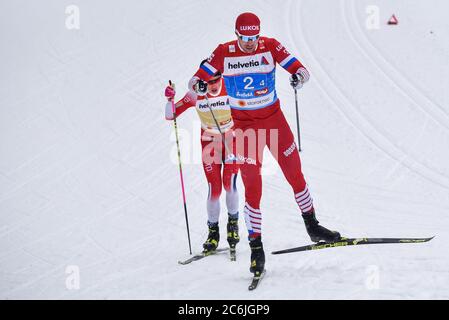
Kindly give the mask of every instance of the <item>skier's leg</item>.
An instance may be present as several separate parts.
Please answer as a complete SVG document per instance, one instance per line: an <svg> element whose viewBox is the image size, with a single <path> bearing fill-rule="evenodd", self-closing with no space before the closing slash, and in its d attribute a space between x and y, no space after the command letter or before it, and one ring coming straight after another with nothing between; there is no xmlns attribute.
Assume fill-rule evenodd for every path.
<svg viewBox="0 0 449 320"><path fill-rule="evenodd" d="M241 165L241 173L243 182L245 186L245 202L244 213L245 221L248 231L248 238L251 251L250 264L250 271L256 275L261 273L264 269L265 261L265 257L262 242L262 214L260 208L260 201L262 193L262 188L261 167L262 163L258 161L255 165L246 163Z"/></svg>
<svg viewBox="0 0 449 320"><path fill-rule="evenodd" d="M260 202L262 194L262 184L261 169L263 157L263 146L258 146L257 132L257 128L252 128L250 127L243 130L235 129L236 139L236 153L240 169L242 179L245 189L245 199L244 216L249 235L249 238L255 238L261 234L261 221Z"/></svg>
<svg viewBox="0 0 449 320"><path fill-rule="evenodd" d="M263 158L263 150L265 145L264 141L259 145L257 129L250 128L245 131L244 144L238 144L241 137L237 134L237 157L239 161L242 179L245 189L245 202L244 213L245 221L248 231L248 238L251 251L250 266L250 271L256 275L264 270L265 258L261 237L261 233L262 215L260 209L260 202L262 194L262 184L261 169ZM242 145L244 146L243 151L239 147Z"/></svg>
<svg viewBox="0 0 449 320"><path fill-rule="evenodd" d="M278 162L283 172L285 177L293 189L295 200L302 214L306 227L308 233L312 240L317 242L321 240L329 242L340 239L340 233L329 230L320 225L315 216L315 212L311 195L301 169L301 163L298 150L294 138L293 134L282 112L278 112L273 118L269 125L269 128L278 129L278 138L273 138L269 134L269 139L268 144L270 151Z"/></svg>
<svg viewBox="0 0 449 320"><path fill-rule="evenodd" d="M223 158L225 161L223 168L223 186L226 192L226 202L228 213L231 218L238 218L238 213L239 199L236 184L237 177L239 169L239 165L236 160L230 161L227 155L224 155ZM226 135L226 142L229 150L235 155L236 151L235 138L232 131L230 131L224 135Z"/></svg>
<svg viewBox="0 0 449 320"><path fill-rule="evenodd" d="M295 195L295 199L302 213L305 213L313 209L313 202L307 187L305 179L302 172L300 156L295 142L293 134L282 112L280 111L270 119L267 130L273 131L268 135L268 141L267 143L270 151L279 164L286 179L291 186Z"/></svg>
<svg viewBox="0 0 449 320"><path fill-rule="evenodd" d="M236 182L239 169L239 166L235 159L233 162L228 159L224 164L222 182L223 180L223 186L226 192L226 203L228 211L227 236L227 240L231 248L235 248L240 239L239 234L238 222L239 214L238 210L239 202L239 198L236 185ZM227 146L235 156L236 149L235 146L235 140L231 131L229 134L226 134ZM226 155L224 159L227 159Z"/></svg>
<svg viewBox="0 0 449 320"><path fill-rule="evenodd" d="M239 199L237 190L236 186L237 170L228 167L236 166L228 163L223 166L224 168L223 177L224 187L226 191L226 202L228 211L227 234L227 240L231 248L234 248L239 241L240 240L238 223L239 215L238 209L239 203Z"/></svg>
<svg viewBox="0 0 449 320"><path fill-rule="evenodd" d="M239 199L238 192L236 186L237 175L238 170L233 170L235 169L229 167L234 165L226 164L224 166L223 178L223 182L226 193L226 203L228 211L229 216L233 218L238 218L238 213Z"/></svg>
<svg viewBox="0 0 449 320"><path fill-rule="evenodd" d="M219 240L219 229L218 225L220 212L220 203L219 199L222 191L221 166L222 167L220 158L218 160L214 157L217 152L213 141L208 141L207 137L201 140L202 145L203 157L203 168L208 184L207 209L208 221L207 221L209 232L206 242L203 244L204 252L208 253L213 251L217 248Z"/></svg>

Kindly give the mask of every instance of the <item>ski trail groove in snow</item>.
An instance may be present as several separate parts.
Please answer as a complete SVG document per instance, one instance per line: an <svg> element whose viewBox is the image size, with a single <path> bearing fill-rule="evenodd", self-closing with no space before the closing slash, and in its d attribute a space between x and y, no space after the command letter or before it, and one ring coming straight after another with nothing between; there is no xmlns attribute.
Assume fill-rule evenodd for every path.
<svg viewBox="0 0 449 320"><path fill-rule="evenodd" d="M446 110L415 85L411 79L405 76L391 63L386 59L369 39L363 31L358 22L356 12L356 6L354 0L341 2L342 10L350 11L352 16L352 23L357 29L357 32L353 31L348 24L348 31L354 35L354 41L358 42L359 46L372 61L375 65L376 64L383 73L392 80L392 81L404 94L409 96L422 111L426 113L435 121L447 129L449 129L449 115ZM355 34L358 34L358 40L356 39ZM351 20L345 20L345 23ZM443 117L445 121L441 120Z"/></svg>
<svg viewBox="0 0 449 320"><path fill-rule="evenodd" d="M309 56L313 59L323 77L322 79L314 73L317 79L320 79L316 83L323 93L351 124L371 143L378 149L395 161L429 181L445 189L449 189L449 181L439 173L412 159L402 150L395 146L391 141L381 134L351 102L335 84L335 82L322 65L317 55L313 54L303 31L302 19L300 7L301 2L292 2L292 6L290 11L290 15L300 12L300 19L290 19L290 21L295 21L299 20L298 26L292 25L292 30L299 30L301 36L303 40L304 47L302 49L309 52ZM292 42L295 47L296 41L292 32ZM332 94L328 93L332 90ZM297 46L295 49L298 50Z"/></svg>

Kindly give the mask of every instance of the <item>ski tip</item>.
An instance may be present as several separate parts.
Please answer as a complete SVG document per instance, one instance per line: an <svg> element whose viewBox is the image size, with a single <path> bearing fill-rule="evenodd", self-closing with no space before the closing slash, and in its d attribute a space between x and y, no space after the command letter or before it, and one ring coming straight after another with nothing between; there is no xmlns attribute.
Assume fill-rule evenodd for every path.
<svg viewBox="0 0 449 320"><path fill-rule="evenodd" d="M405 240L401 242L412 242L419 243L431 241L435 236L430 236L432 237L423 238L407 239L403 239Z"/></svg>

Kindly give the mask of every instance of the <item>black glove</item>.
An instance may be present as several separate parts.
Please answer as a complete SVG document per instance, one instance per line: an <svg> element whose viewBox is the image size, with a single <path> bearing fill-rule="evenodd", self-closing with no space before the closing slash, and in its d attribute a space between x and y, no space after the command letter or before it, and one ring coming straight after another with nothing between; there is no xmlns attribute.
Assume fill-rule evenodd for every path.
<svg viewBox="0 0 449 320"><path fill-rule="evenodd" d="M206 82L202 80L198 80L198 82L194 85L194 89L196 93L200 96L205 96L207 93L207 82Z"/></svg>
<svg viewBox="0 0 449 320"><path fill-rule="evenodd" d="M302 88L304 81L304 79L302 75L298 73L294 73L296 74L292 74L290 78L290 84L294 89L298 89Z"/></svg>

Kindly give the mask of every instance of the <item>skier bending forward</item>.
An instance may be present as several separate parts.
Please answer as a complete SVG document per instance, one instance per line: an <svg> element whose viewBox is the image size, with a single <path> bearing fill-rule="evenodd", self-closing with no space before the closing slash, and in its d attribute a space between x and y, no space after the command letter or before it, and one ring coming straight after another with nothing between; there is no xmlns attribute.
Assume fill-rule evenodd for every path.
<svg viewBox="0 0 449 320"><path fill-rule="evenodd" d="M226 203L228 212L227 235L227 240L231 248L235 248L240 239L238 233L238 220L239 214L238 209L239 201L236 186L236 180L239 168L235 160L235 147L232 129L233 123L228 98L221 74L217 72L207 79L208 89L205 95L199 96L194 92L190 91L180 100L175 105L176 118L190 107L195 107L201 121L201 138L203 167L208 183L207 213L208 217L207 221L209 233L207 239L203 245L203 252L207 255L212 253L217 249L220 237L219 232L220 197L223 185L226 192ZM165 116L167 120L173 120L174 116L172 108L172 102L175 96L175 91L172 86L168 86L165 91L165 95L169 101L166 105ZM220 127L221 133L217 127L215 120ZM221 132L225 137L223 142ZM222 161L223 163L223 174L222 171Z"/></svg>

